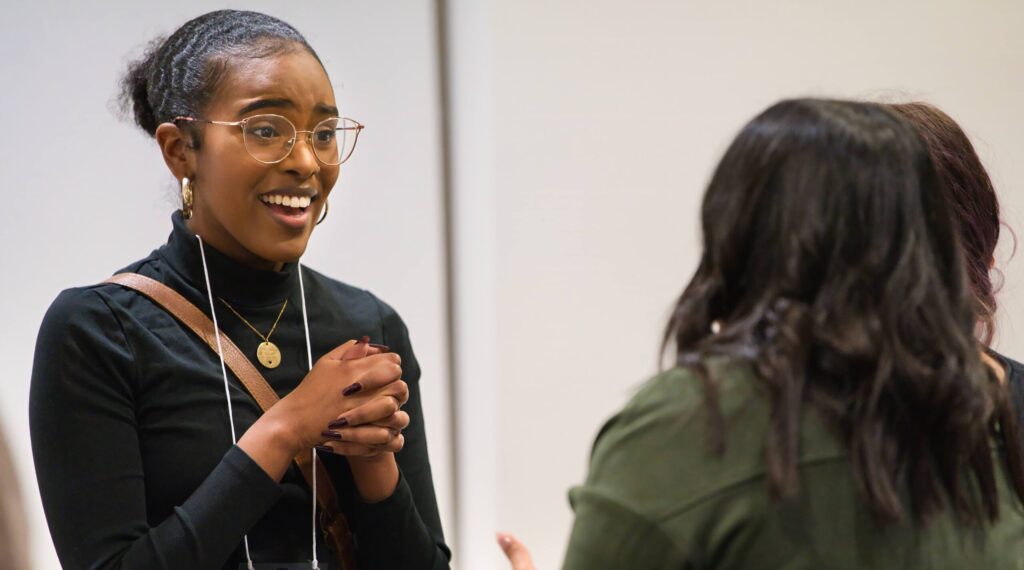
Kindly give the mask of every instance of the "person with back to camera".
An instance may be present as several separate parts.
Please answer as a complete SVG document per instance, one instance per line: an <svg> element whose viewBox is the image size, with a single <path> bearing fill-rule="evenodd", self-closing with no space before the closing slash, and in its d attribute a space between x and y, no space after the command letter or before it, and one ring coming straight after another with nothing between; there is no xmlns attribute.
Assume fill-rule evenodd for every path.
<svg viewBox="0 0 1024 570"><path fill-rule="evenodd" d="M1007 388L983 362L974 333L976 317L954 218L927 148L912 126L881 104L804 99L776 103L744 126L717 167L702 203L703 254L695 274L679 299L665 334L665 346L672 346L675 366L651 379L601 431L594 446L586 482L569 493L576 516L563 568L571 570L635 569L1006 569L1022 567L1024 468L1017 423ZM498 538L516 570L533 568L525 548L509 534Z"/></svg>
<svg viewBox="0 0 1024 570"><path fill-rule="evenodd" d="M1018 423L1024 421L1024 365L997 352L991 346L995 333L996 297L990 271L995 267L995 250L998 244L1001 228L999 200L990 177L968 136L950 116L935 106L922 102L908 102L889 106L913 125L926 144L945 188L957 222L978 316L977 336L984 349L982 357L1008 383L1018 414Z"/></svg>
<svg viewBox="0 0 1024 570"><path fill-rule="evenodd" d="M181 210L174 213L169 241L104 284L64 290L49 308L38 337L30 397L32 444L43 504L61 565L69 569L344 568L417 570L449 568L449 553L442 534L425 440L417 364L404 323L395 311L369 292L336 281L299 264L315 226L328 212L328 197L363 125L339 115L331 83L315 51L293 27L277 19L254 12L223 10L201 15L154 44L123 80L126 102L140 127L155 139L169 169L181 185ZM355 239L339 248L370 247Z"/></svg>

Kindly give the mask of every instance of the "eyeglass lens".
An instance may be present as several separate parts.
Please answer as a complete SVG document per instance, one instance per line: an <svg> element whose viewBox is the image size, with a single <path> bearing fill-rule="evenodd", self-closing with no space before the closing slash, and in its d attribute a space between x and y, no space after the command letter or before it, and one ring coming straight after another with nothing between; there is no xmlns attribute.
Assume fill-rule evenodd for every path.
<svg viewBox="0 0 1024 570"><path fill-rule="evenodd" d="M245 147L256 160L266 163L278 163L287 156L296 142L296 130L293 124L283 117L275 115L260 115L251 117L245 122L243 130ZM323 164L336 165L346 162L354 149L359 127L354 121L344 118L330 118L316 125L311 132L302 134L308 136L315 155Z"/></svg>

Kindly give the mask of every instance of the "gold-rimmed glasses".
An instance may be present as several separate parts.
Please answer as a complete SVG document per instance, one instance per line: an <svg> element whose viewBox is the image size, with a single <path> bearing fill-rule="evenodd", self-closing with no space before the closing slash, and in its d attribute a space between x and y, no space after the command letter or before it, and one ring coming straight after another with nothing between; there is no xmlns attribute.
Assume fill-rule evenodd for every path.
<svg viewBox="0 0 1024 570"><path fill-rule="evenodd" d="M315 158L324 165L333 166L340 165L348 160L355 148L358 136L364 126L353 119L338 117L331 117L320 122L311 130L297 130L294 124L287 118L274 114L262 114L248 117L238 121L220 121L181 116L175 118L175 122L207 123L224 126L239 126L243 134L243 143L248 153L256 160L265 164L276 164L286 159L294 148L298 135L302 134L313 150Z"/></svg>

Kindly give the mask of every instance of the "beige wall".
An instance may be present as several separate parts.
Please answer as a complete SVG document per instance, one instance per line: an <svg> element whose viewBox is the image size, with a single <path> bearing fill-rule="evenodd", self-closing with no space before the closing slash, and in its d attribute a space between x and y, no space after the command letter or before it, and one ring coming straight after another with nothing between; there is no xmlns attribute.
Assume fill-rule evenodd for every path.
<svg viewBox="0 0 1024 570"><path fill-rule="evenodd" d="M714 164L742 123L779 98L805 95L880 98L919 97L942 106L969 129L997 180L1009 224L1022 233L1024 146L1019 133L1024 124L1024 37L1020 33L1024 5L1017 2L915 1L648 2L497 0L486 3L485 31L452 29L479 40L476 67L487 70L488 81L461 95L465 104L485 107L491 171L476 176L483 186L456 190L493 195L493 296L495 300L497 425L493 429L495 525L520 534L534 550L539 568L556 568L560 562L571 520L565 490L583 479L591 440L602 422L656 366L656 349L670 306L694 268L699 249L697 206ZM1008 283L1002 294L1000 348L1024 357L1024 263L1018 259L1006 266ZM480 559L462 559L471 568L502 567L493 554L480 551ZM471 342L459 346L460 353L477 349Z"/></svg>

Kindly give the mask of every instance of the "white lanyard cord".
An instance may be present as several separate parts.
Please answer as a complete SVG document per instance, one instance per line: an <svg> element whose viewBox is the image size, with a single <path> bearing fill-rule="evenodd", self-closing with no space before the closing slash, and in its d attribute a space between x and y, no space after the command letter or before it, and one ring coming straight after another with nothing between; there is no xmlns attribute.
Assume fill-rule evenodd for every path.
<svg viewBox="0 0 1024 570"><path fill-rule="evenodd" d="M311 450L312 492L312 570L319 570L317 555L317 534L316 530L317 500L317 463L318 459L315 449ZM312 371L313 365L310 336L309 331L305 297L302 274L302 266L300 262L296 262L297 268L304 330L307 352L307 361L310 372Z"/></svg>
<svg viewBox="0 0 1024 570"><path fill-rule="evenodd" d="M228 379L214 303L202 238L196 235L199 242L205 282L216 336L217 346L224 383L231 435L233 445L237 444ZM317 463L318 459L315 450L311 450L312 466L312 553L311 570L319 570L317 551L316 516L317 512ZM297 262L302 313L307 355L308 368L311 372L313 365L312 356L301 264ZM247 560L248 570L255 570L250 551L247 534L244 534L243 541Z"/></svg>
<svg viewBox="0 0 1024 570"><path fill-rule="evenodd" d="M224 384L232 443L233 445L237 445L237 440L233 417L233 410L231 402L228 379L225 362L223 354L220 331L218 324L206 260L204 247L202 238L197 234L196 236L199 241L199 246L204 273L204 277L210 305L211 313L213 321L218 354L220 362ZM247 534L242 536L248 566L248 570L255 570L250 551Z"/></svg>

